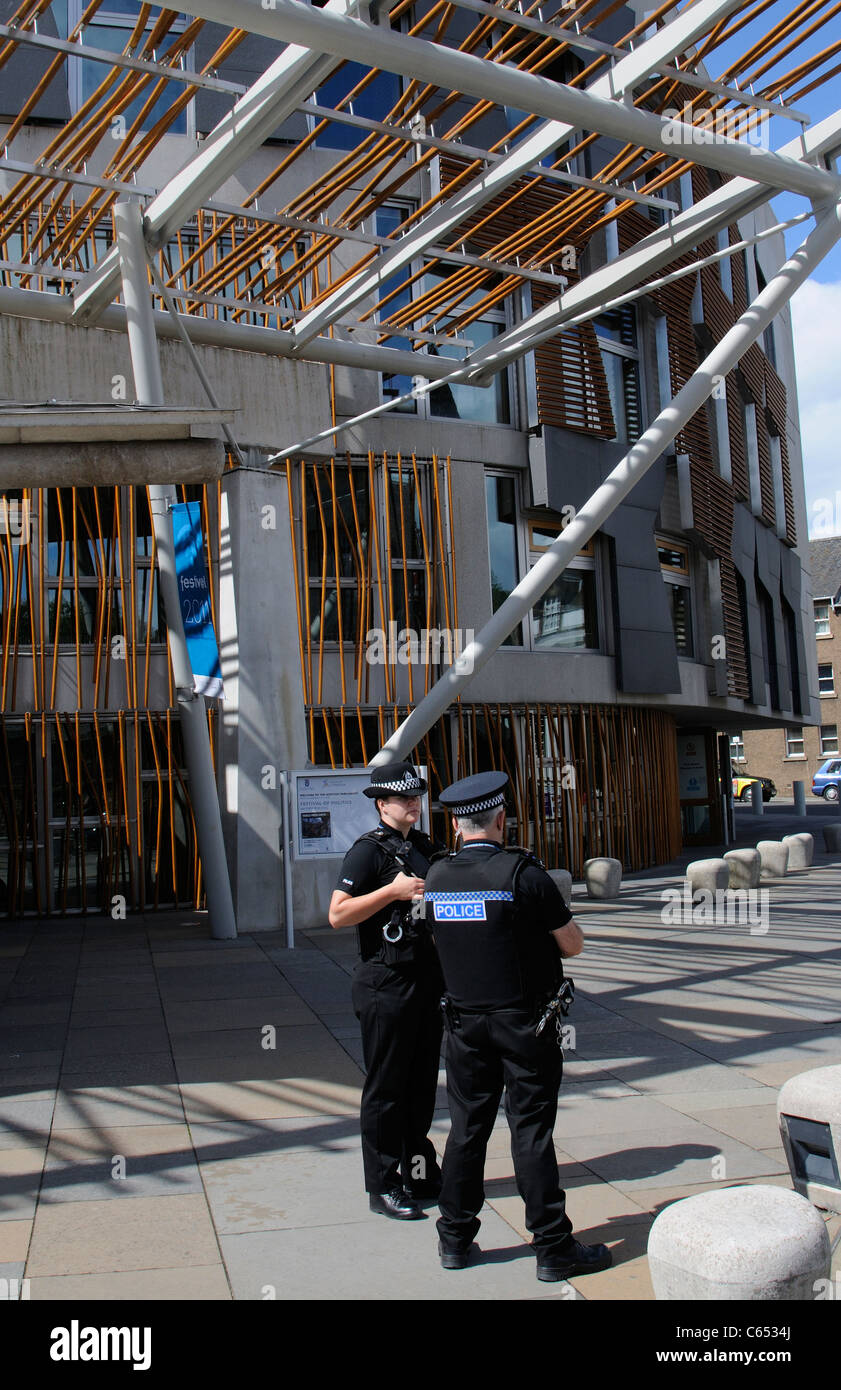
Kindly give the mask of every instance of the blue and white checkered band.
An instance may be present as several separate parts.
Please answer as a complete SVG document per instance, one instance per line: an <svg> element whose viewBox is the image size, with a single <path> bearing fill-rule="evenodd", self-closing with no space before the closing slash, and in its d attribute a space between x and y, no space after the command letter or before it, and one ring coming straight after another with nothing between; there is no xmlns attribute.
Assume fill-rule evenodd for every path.
<svg viewBox="0 0 841 1390"><path fill-rule="evenodd" d="M413 792L420 792L421 788L421 781L417 777L412 778L407 774L402 780L395 782L380 782L372 783L372 788L377 791L385 790L407 795Z"/></svg>
<svg viewBox="0 0 841 1390"><path fill-rule="evenodd" d="M505 798L504 790L497 794L484 800L471 802L460 805L452 805L447 808L452 816L458 817L468 817L485 810L504 805Z"/></svg>
<svg viewBox="0 0 841 1390"><path fill-rule="evenodd" d="M514 902L513 892L509 890L487 890L462 892L452 891L429 892L424 894L425 901L431 902L433 907L433 916L436 921L466 921L487 920L486 903L490 901Z"/></svg>

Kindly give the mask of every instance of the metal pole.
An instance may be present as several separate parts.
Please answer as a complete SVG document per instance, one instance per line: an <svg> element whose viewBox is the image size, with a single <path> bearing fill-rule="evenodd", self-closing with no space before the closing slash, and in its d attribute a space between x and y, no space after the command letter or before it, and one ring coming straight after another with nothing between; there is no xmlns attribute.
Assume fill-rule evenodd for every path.
<svg viewBox="0 0 841 1390"><path fill-rule="evenodd" d="M801 817L807 815L806 806L805 782L802 780L793 780L792 786L794 803L794 815Z"/></svg>
<svg viewBox="0 0 841 1390"><path fill-rule="evenodd" d="M223 836L218 795L212 761L204 698L196 692L183 627L169 508L178 498L173 485L149 485L149 505L156 538L160 589L165 608L172 662L201 861L205 879L208 908L213 938L236 938L237 932ZM142 210L137 202L119 201L114 209L126 318L137 400L140 404L164 405L164 394L147 271L146 249L142 229Z"/></svg>
<svg viewBox="0 0 841 1390"><path fill-rule="evenodd" d="M711 394L717 381L724 378L841 236L841 201L827 208L806 240L776 274L590 498L539 561L520 582L447 672L440 678L369 764L375 766L405 757L455 699L592 536L597 531Z"/></svg>
<svg viewBox="0 0 841 1390"><path fill-rule="evenodd" d="M764 815L764 808L762 792L762 784L758 780L751 782L750 786L752 809L753 814Z"/></svg>
<svg viewBox="0 0 841 1390"><path fill-rule="evenodd" d="M291 779L285 771L279 773L282 816L282 826L284 907L287 948L291 949L295 947L293 902L292 869L292 843L294 832L291 805Z"/></svg>

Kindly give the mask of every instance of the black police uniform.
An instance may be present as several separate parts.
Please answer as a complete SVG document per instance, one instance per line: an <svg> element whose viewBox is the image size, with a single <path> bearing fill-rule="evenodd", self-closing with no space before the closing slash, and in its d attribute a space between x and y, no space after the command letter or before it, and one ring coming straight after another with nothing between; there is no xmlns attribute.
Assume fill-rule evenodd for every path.
<svg viewBox="0 0 841 1390"><path fill-rule="evenodd" d="M563 981L560 951L550 933L572 919L552 879L532 856L488 841L470 841L460 852L434 863L425 882L426 920L432 928L448 994L446 1057L448 1095L452 1125L445 1153L438 1230L443 1245L466 1250L480 1226L486 1148L503 1091L516 1178L538 1259L564 1255L575 1249L552 1138L562 1073L562 1056L553 1024L535 1035L539 1007Z"/></svg>
<svg viewBox="0 0 841 1390"><path fill-rule="evenodd" d="M416 939L411 941L411 902L401 902L384 908L356 927L361 960L353 972L352 1005L360 1022L366 1071L360 1114L365 1187L370 1194L381 1194L402 1186L434 1189L439 1173L436 1152L428 1137L435 1105L442 1035L440 1004L443 982L431 938L420 921ZM358 839L345 856L336 888L357 898L391 882L402 871L425 878L432 855L439 849L424 833L411 829L407 837L380 822L376 830ZM382 930L396 907L409 922L403 941L391 947L384 942ZM398 854L406 870L395 860Z"/></svg>

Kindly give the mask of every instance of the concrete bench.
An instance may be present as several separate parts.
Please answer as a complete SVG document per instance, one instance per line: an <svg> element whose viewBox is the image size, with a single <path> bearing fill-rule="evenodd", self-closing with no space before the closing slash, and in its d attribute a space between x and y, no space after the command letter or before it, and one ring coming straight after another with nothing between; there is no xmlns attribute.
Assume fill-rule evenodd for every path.
<svg viewBox="0 0 841 1390"><path fill-rule="evenodd" d="M764 840L758 842L756 848L760 855L761 867L760 876L762 880L784 877L787 871L789 854L788 847L782 841Z"/></svg>
<svg viewBox="0 0 841 1390"><path fill-rule="evenodd" d="M777 1105L780 1130L795 1190L818 1207L841 1213L841 1064L807 1070L789 1079L780 1089Z"/></svg>
<svg viewBox="0 0 841 1390"><path fill-rule="evenodd" d="M584 867L584 878L589 898L608 899L619 897L622 874L622 866L619 860L607 857L597 857L586 860Z"/></svg>
<svg viewBox="0 0 841 1390"><path fill-rule="evenodd" d="M783 836L781 843L788 847L789 854L787 868L787 872L810 867L813 861L814 847L814 838L810 833L801 832Z"/></svg>
<svg viewBox="0 0 841 1390"><path fill-rule="evenodd" d="M815 1282L829 1277L831 1254L827 1227L815 1208L799 1194L768 1184L724 1188L701 1193L673 1203L658 1215L651 1228L648 1244L649 1267L656 1298L661 1301L688 1300L813 1301Z"/></svg>
<svg viewBox="0 0 841 1390"><path fill-rule="evenodd" d="M728 851L724 854L724 859L728 866L729 872L729 888L754 888L758 886L760 881L761 860L758 850L747 848Z"/></svg>
<svg viewBox="0 0 841 1390"><path fill-rule="evenodd" d="M558 888L566 906L570 906L572 891L572 876L569 871L561 869L549 869L549 875Z"/></svg>
<svg viewBox="0 0 841 1390"><path fill-rule="evenodd" d="M725 888L729 885L730 869L728 864L724 858L710 858L691 862L687 867L685 875L693 894L700 889L707 889L714 892Z"/></svg>
<svg viewBox="0 0 841 1390"><path fill-rule="evenodd" d="M823 826L824 847L826 852L841 852L841 822L830 822Z"/></svg>

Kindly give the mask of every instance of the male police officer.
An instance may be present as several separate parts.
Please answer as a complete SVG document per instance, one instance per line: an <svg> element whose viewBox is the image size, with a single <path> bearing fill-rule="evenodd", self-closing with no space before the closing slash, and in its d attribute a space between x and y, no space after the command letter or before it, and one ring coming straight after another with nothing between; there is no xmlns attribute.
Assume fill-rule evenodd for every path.
<svg viewBox="0 0 841 1390"><path fill-rule="evenodd" d="M401 1221L423 1217L417 1199L436 1197L440 1187L440 1168L428 1134L434 1111L442 1033L439 1003L444 984L430 935L411 908L423 891L423 880L437 847L428 837L413 829L421 810L420 796L428 788L410 762L399 762L374 769L364 795L375 799L380 818L378 828L361 836L346 854L328 916L332 928L356 925L361 961L354 970L352 993L354 1011L360 1020L366 1073L360 1116L365 1184L372 1210Z"/></svg>
<svg viewBox="0 0 841 1390"><path fill-rule="evenodd" d="M609 1267L612 1258L606 1245L586 1246L574 1240L559 1179L552 1137L563 1064L554 1024L535 1032L544 1008L563 981L561 957L579 954L584 939L552 880L535 858L524 851L503 849L505 773L486 773L466 778L441 792L440 800L450 811L464 848L434 863L425 882L426 921L432 928L446 984L447 1082L452 1125L445 1152L438 1227L440 1260L445 1269L463 1269L480 1222L486 1149L503 1090L517 1185L526 1207L526 1225L533 1235L538 1280L551 1281Z"/></svg>

